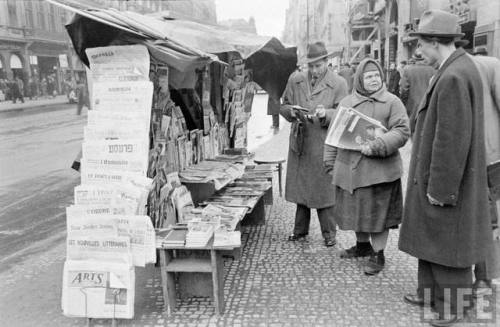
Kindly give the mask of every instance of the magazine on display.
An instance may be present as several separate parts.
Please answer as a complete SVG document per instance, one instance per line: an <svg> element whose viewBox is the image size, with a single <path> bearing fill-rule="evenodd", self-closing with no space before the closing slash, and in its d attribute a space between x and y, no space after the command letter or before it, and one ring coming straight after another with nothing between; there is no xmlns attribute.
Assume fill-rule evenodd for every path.
<svg viewBox="0 0 500 327"><path fill-rule="evenodd" d="M334 121L328 132L325 142L325 144L336 147L345 149L361 151L362 146L368 142L374 140L379 136L387 132L387 129L377 120L367 116L352 108L340 107L337 113Z"/></svg>

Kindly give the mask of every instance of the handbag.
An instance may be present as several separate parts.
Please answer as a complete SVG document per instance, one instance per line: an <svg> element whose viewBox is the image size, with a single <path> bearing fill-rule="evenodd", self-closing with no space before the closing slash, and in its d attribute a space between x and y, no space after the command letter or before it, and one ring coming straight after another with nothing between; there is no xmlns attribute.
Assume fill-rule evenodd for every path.
<svg viewBox="0 0 500 327"><path fill-rule="evenodd" d="M305 131L304 125L301 121L297 121L292 123L291 129L290 146L291 151L295 153L299 156L301 156L303 152L304 135Z"/></svg>

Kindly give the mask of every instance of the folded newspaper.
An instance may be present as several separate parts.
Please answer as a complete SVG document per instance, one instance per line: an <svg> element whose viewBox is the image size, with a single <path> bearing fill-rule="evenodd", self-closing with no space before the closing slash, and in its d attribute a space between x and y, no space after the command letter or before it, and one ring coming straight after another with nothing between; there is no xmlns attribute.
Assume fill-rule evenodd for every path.
<svg viewBox="0 0 500 327"><path fill-rule="evenodd" d="M383 126L381 122L362 113L352 108L340 107L333 123L328 132L325 142L328 145L340 148L360 151L362 146L370 141L374 140L379 136L387 132L387 129Z"/></svg>

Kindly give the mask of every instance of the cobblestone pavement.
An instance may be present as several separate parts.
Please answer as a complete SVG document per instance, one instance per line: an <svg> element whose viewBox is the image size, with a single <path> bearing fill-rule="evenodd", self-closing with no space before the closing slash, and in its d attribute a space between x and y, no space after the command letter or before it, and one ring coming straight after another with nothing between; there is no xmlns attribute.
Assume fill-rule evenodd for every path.
<svg viewBox="0 0 500 327"><path fill-rule="evenodd" d="M386 268L377 276L368 277L363 274L363 260L341 260L338 255L339 250L350 246L356 241L352 232L337 232L338 245L332 248L326 248L323 243L316 214L313 214L310 234L306 242L288 242L286 238L293 228L294 206L278 196L276 183L274 189L275 201L265 225L244 228L242 232L244 246L239 260L227 260L225 264L225 282L224 293L226 306L224 314L220 316L215 313L213 301L207 297L186 298L178 301L177 311L169 315L163 312L163 299L159 269L151 265L145 269L136 269L137 278L135 316L134 320L119 320L119 326L429 326L422 319L421 309L406 304L401 300L404 294L416 290L417 260L397 250L398 231L391 231L386 252ZM40 266L40 274L32 267L18 267L20 273L10 273L0 288L3 301L7 301L6 295L15 297L18 292L3 289L13 287L23 281L27 285L21 289L27 302L18 308L26 312L12 313L7 321L22 320L25 315L37 316L37 310L44 310L31 326L85 326L85 319L70 319L62 316L60 309L60 279L64 254L64 244L51 251L56 258L56 263ZM266 143L259 151L275 151L278 156L286 153L288 126L281 131L271 142ZM110 326L110 320L94 320L92 326ZM498 326L500 307L497 303L497 323L483 324L473 324L473 326ZM50 294L44 295L43 288L52 290ZM463 323L456 326L471 326ZM39 283L40 277L45 283ZM45 256L39 259L44 262Z"/></svg>

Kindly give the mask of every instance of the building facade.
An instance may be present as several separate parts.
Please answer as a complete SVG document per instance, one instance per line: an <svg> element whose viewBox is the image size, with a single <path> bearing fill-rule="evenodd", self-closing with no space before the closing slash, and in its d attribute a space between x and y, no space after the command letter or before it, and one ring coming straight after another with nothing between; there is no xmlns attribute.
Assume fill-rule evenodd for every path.
<svg viewBox="0 0 500 327"><path fill-rule="evenodd" d="M438 9L448 11L458 16L462 31L465 35L464 37L469 43L464 47L468 52L472 52L479 47L485 47L488 51L489 55L500 57L500 1L480 0L399 0L399 24L398 29L401 31L400 46L397 56L400 60L408 59L414 52L416 48L416 39L409 36L409 33L417 29L420 16L426 9Z"/></svg>
<svg viewBox="0 0 500 327"><path fill-rule="evenodd" d="M64 26L71 18L73 13L43 0L2 0L0 4L0 79L7 79L22 78L26 83L30 77L38 81L45 77L51 76L55 78L56 90L61 94L65 80L74 80L83 76L85 69L76 55ZM145 13L168 11L179 17L216 24L215 0L158 1L154 0L131 1L113 0L62 0L64 2L78 6L88 6L98 8L114 8L120 10L127 10Z"/></svg>
<svg viewBox="0 0 500 327"><path fill-rule="evenodd" d="M290 0L288 8L286 12L285 25L282 38L283 43L297 45L299 59L304 58L307 50L307 44L317 41L324 41L328 51L340 55L347 44L346 32L347 14L347 5L346 0Z"/></svg>
<svg viewBox="0 0 500 327"><path fill-rule="evenodd" d="M234 19L222 20L218 22L219 25L224 26L232 30L234 30L243 32L251 34L257 34L256 26L255 24L255 20L252 16L248 20L248 21L244 19Z"/></svg>
<svg viewBox="0 0 500 327"><path fill-rule="evenodd" d="M23 1L7 0L0 2L0 77L11 79L19 76L26 81L30 77L38 78L52 74L56 74L59 79L70 69L71 48L70 41L65 30L64 26L70 17L69 13L44 1Z"/></svg>

